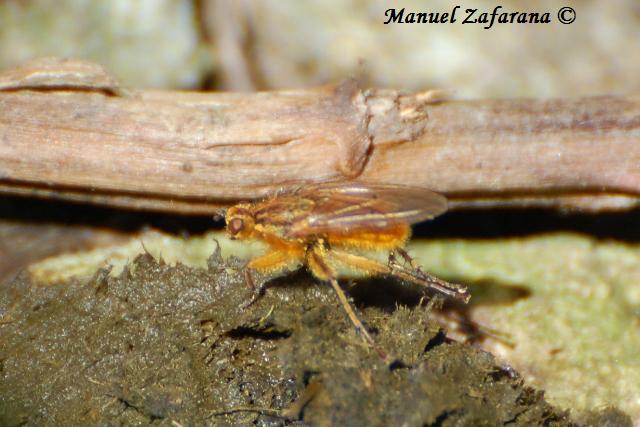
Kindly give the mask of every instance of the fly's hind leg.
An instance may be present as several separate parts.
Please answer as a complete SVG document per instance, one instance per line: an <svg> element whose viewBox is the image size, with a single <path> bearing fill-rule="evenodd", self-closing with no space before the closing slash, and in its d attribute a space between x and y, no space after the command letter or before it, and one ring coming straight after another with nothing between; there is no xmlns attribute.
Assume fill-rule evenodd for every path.
<svg viewBox="0 0 640 427"><path fill-rule="evenodd" d="M443 294L462 301L465 303L469 301L470 296L466 287L462 285L445 281L421 270L414 269L410 269L398 263L394 256L390 255L389 265L362 256L336 250L332 250L331 255L335 261L356 270L367 272L374 272L378 274L388 274L424 287L433 289Z"/></svg>
<svg viewBox="0 0 640 427"><path fill-rule="evenodd" d="M401 247L396 247L395 249L390 251L388 259L388 265L391 271L392 276L396 270L406 270L406 265L408 264L416 275L426 280L441 280L424 271L421 266L417 263L413 257L411 257L407 251ZM406 263L403 265L399 263L396 254L397 252L404 261Z"/></svg>
<svg viewBox="0 0 640 427"><path fill-rule="evenodd" d="M402 257L410 263L410 265L421 277L437 286L440 286L454 291L453 297L465 303L468 303L470 296L466 286L460 284L448 282L433 275L423 270L421 266L417 264L413 258L402 248L397 248Z"/></svg>
<svg viewBox="0 0 640 427"><path fill-rule="evenodd" d="M393 267L398 265L395 255L396 251L411 268L419 274L423 276L428 275L422 269L422 268L409 254L406 250L401 247L398 247L394 250L390 251L389 256L389 266L393 268Z"/></svg>

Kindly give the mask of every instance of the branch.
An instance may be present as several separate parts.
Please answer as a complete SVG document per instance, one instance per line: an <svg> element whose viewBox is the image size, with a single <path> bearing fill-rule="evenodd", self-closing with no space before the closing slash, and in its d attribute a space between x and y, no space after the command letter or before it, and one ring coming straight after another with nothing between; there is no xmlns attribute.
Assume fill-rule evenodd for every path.
<svg viewBox="0 0 640 427"><path fill-rule="evenodd" d="M127 92L118 87L113 78L91 62L48 59L0 75L0 193L57 198L138 209L164 210L179 213L209 213L236 200L260 198L281 188L311 182L353 180L424 186L447 195L453 208L508 206L573 207L588 210L626 209L637 204L640 192L640 97L610 96L575 99L440 101L434 92L406 94L388 90L360 90L352 80L337 86L305 90L243 94L160 91Z"/></svg>

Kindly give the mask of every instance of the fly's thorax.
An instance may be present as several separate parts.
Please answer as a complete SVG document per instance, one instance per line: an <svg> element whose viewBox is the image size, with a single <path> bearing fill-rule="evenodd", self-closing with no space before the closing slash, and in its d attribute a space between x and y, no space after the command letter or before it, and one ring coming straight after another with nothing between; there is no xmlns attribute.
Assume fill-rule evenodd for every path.
<svg viewBox="0 0 640 427"><path fill-rule="evenodd" d="M286 226L268 223L262 223L257 220L254 226L252 237L263 241L273 247L279 248L292 247L294 246L299 247L306 247L312 243L312 240L305 238L306 239L294 238L288 235L286 231Z"/></svg>
<svg viewBox="0 0 640 427"><path fill-rule="evenodd" d="M246 204L241 204L232 207L227 210L227 213L225 218L227 231L232 239L245 239L251 237L255 226L255 219L250 205Z"/></svg>

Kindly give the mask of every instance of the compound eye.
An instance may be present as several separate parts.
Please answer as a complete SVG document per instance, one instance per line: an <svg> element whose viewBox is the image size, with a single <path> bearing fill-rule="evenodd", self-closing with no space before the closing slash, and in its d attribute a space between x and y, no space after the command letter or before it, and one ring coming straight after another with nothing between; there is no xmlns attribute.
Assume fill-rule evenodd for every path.
<svg viewBox="0 0 640 427"><path fill-rule="evenodd" d="M244 227L244 223L242 219L240 218L234 218L228 223L229 232L234 235L240 232Z"/></svg>

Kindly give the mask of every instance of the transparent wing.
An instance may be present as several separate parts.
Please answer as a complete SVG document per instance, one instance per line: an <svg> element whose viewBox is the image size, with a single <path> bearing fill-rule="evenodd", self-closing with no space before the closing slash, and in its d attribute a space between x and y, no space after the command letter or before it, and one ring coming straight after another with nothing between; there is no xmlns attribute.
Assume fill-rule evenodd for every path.
<svg viewBox="0 0 640 427"><path fill-rule="evenodd" d="M305 186L295 192L296 196L313 202L309 210L290 225L287 234L293 237L303 237L308 235L335 232L351 232L360 230L381 231L398 224L411 224L430 219L445 212L447 208L446 197L423 188L398 185L337 183Z"/></svg>

